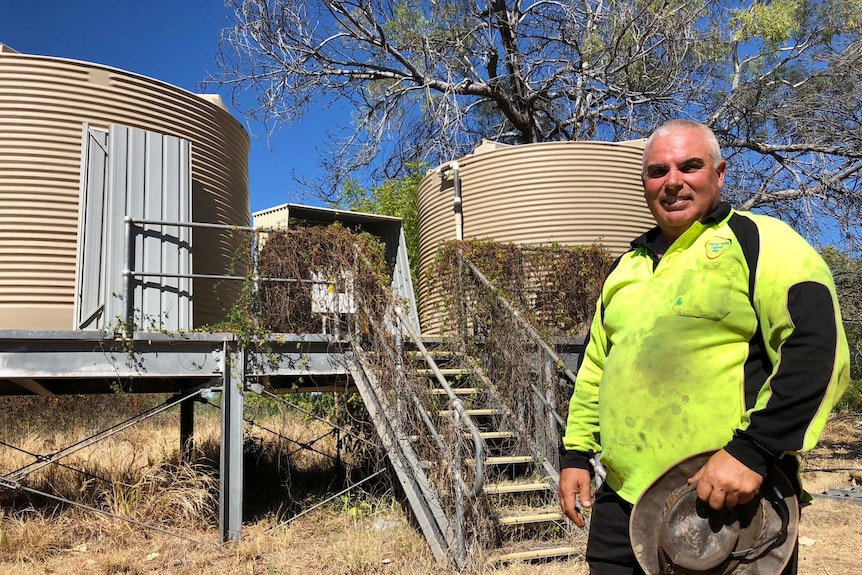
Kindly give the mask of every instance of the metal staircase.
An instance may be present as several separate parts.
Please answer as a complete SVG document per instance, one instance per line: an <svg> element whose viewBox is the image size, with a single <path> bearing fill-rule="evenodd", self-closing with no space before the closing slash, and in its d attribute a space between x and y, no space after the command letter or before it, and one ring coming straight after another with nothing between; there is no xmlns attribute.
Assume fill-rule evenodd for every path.
<svg viewBox="0 0 862 575"><path fill-rule="evenodd" d="M464 571L480 570L489 563L550 560L580 555L586 544L586 533L568 523L560 511L557 497L559 433L564 422L555 409L561 395L568 395L572 390L560 391L561 382L574 383L574 376L555 352L510 304L501 299L498 317L480 317L480 311L468 309L472 301L463 285L455 286L461 309L473 314L456 318L460 333L450 338L419 336L418 319L400 310L404 300L413 309L416 301L366 288L349 291L358 313L341 316L336 308L331 322L350 349L340 356L363 400L395 476L435 559ZM519 340L520 356L498 349L481 325L502 326ZM466 259L462 268L485 285L488 281ZM350 275L371 285L375 276L356 270ZM355 265L373 269L362 254L356 254Z"/></svg>
<svg viewBox="0 0 862 575"><path fill-rule="evenodd" d="M356 342L350 370L386 450L393 469L434 556L439 561L454 563L460 569L487 563L551 560L579 555L585 547L585 533L568 523L560 511L556 491L559 478L555 463L558 427L562 422L542 396L535 399L547 416L539 422L527 420L506 399L499 386L483 372L481 359L448 348L440 337L421 337L406 326L403 340L396 337L391 347L388 365L397 365L404 382L397 390L383 388L380 379L391 380L392 373L379 374L378 359Z"/></svg>
<svg viewBox="0 0 862 575"><path fill-rule="evenodd" d="M486 549L486 560L493 562L554 559L576 555L583 548L576 545L582 533L571 530L560 510L556 493L559 474L537 444L532 441L517 415L501 398L499 392L483 371L475 358L450 354L441 368L453 390L464 402L466 411L476 422L486 447L485 477L478 503L490 525L493 545ZM451 410L439 404L438 418L452 417ZM433 396L441 396L434 380L429 378L428 384ZM425 370L419 368L416 376L425 375Z"/></svg>

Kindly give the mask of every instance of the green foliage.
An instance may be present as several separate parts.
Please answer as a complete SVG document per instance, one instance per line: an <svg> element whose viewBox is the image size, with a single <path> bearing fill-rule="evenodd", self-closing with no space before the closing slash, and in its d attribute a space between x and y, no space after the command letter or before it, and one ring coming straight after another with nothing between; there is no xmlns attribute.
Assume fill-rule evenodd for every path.
<svg viewBox="0 0 862 575"><path fill-rule="evenodd" d="M226 306L225 319L212 325L201 326L196 331L213 332L229 332L235 334L238 340L244 345L251 341L254 336L260 334L254 312L255 303L254 294L253 267L250 262L253 234L247 233L237 238L238 232L233 231L227 235L230 241L236 242L237 246L226 272L231 275L244 275L245 279L242 284L236 297L230 304ZM221 288L221 281L213 286L213 291L217 296Z"/></svg>
<svg viewBox="0 0 862 575"><path fill-rule="evenodd" d="M786 42L789 38L799 33L802 23L800 19L803 3L799 0L774 0L768 3L753 3L745 9L735 11L735 15L731 20L731 26L736 28L735 39L742 42L746 42L756 38L762 39L770 48L774 49Z"/></svg>
<svg viewBox="0 0 862 575"><path fill-rule="evenodd" d="M413 282L418 278L419 246L418 203L418 187L424 175L426 165L421 162L413 162L408 164L409 173L406 177L388 180L381 185L366 190L353 181L347 183L343 189L343 205L351 210L401 218Z"/></svg>
<svg viewBox="0 0 862 575"><path fill-rule="evenodd" d="M283 404L272 398L267 396L254 393L246 393L244 396L244 415L254 420L259 420L280 414L284 409Z"/></svg>
<svg viewBox="0 0 862 575"><path fill-rule="evenodd" d="M408 0L396 3L391 17L384 25L384 29L387 35L409 45L416 44L420 41L423 33L426 29L429 23L427 18L421 11L419 2L416 0Z"/></svg>
<svg viewBox="0 0 862 575"><path fill-rule="evenodd" d="M836 405L835 411L842 412L862 413L862 378L851 379L850 386Z"/></svg>
<svg viewBox="0 0 862 575"><path fill-rule="evenodd" d="M862 259L854 258L847 253L832 246L828 246L820 252L832 272L835 283L843 318L845 323L862 324Z"/></svg>
<svg viewBox="0 0 862 575"><path fill-rule="evenodd" d="M833 273L851 356L851 383L849 388L836 406L836 410L862 412L862 260L856 259L832 246L829 246L822 250L821 254Z"/></svg>
<svg viewBox="0 0 862 575"><path fill-rule="evenodd" d="M332 418L335 414L335 395L331 393L297 393L292 395L290 401L306 411L322 417L327 417Z"/></svg>

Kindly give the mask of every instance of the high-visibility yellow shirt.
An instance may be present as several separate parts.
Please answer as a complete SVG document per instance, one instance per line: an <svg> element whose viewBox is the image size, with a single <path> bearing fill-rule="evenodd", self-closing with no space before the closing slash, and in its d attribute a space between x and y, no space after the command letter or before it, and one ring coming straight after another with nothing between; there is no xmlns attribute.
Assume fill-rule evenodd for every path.
<svg viewBox="0 0 862 575"><path fill-rule="evenodd" d="M570 404L564 447L567 451L601 455L609 486L630 503L663 471L683 457L723 447L748 466L765 474L765 464L812 449L823 429L830 411L849 383L849 354L831 274L823 259L802 237L778 219L734 211L724 202L707 219L692 226L670 246L659 260L649 247L659 233L658 227L632 242L632 249L621 257L605 281Z"/></svg>

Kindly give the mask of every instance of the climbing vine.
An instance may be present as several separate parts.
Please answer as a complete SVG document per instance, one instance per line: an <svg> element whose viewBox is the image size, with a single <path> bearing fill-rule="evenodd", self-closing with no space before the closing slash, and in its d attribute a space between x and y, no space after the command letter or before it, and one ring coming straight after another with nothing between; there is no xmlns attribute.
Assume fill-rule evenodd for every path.
<svg viewBox="0 0 862 575"><path fill-rule="evenodd" d="M614 261L609 253L599 245L583 246L521 246L484 240L471 240L446 243L439 251L432 274L439 279L442 297L441 311L446 329L468 356L481 358L482 367L489 379L495 382L500 398L518 418L517 424L525 435L544 445L530 446L549 455L557 451L558 432L549 423L549 413L537 393L564 418L574 383L562 375L566 366L554 362L513 313L513 309L553 348L562 343L569 345L587 335L603 280ZM471 265L487 279L490 285L483 283L472 270Z"/></svg>
<svg viewBox="0 0 862 575"><path fill-rule="evenodd" d="M284 333L318 333L324 329L322 323L327 316L346 314L357 311L364 315L382 313L389 282L383 243L368 233L358 233L337 224L324 227L318 226L270 232L260 253L259 276L264 279L260 282L259 314L261 326L273 332ZM297 282L279 282L278 279L295 279ZM364 306L359 310L357 304L360 300Z"/></svg>
<svg viewBox="0 0 862 575"><path fill-rule="evenodd" d="M490 281L503 297L512 304L544 335L549 337L582 336L587 333L604 278L613 261L608 251L599 245L581 246L562 246L558 244L526 246L477 239L444 244L439 252L432 275L440 278L440 285L450 287L442 290L445 316L452 320L460 320L460 301L464 296L479 317L483 308L495 305L495 297L490 291L479 289L478 284L458 262L459 254L475 265ZM460 293L453 291L451 285L464 287Z"/></svg>

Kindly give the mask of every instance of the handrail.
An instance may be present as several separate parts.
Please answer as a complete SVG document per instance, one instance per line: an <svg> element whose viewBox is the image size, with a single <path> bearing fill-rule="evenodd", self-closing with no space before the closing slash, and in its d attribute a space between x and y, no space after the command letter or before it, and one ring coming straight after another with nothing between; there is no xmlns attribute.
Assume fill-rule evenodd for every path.
<svg viewBox="0 0 862 575"><path fill-rule="evenodd" d="M357 342L354 346L355 361L348 359L348 364L355 364L358 372L354 374L355 382L365 402L379 435L389 455L393 469L403 484L405 495L413 508L418 524L430 546L433 556L439 561L447 560L453 557L451 551L458 540L454 539L450 520L438 499L401 425L392 415L399 412L391 406L385 392L379 385L373 369L361 345ZM464 566L461 558L456 556L459 567ZM441 451L446 453L445 444ZM389 347L388 352L395 351Z"/></svg>
<svg viewBox="0 0 862 575"><path fill-rule="evenodd" d="M393 310L416 347L422 354L439 384L445 391L453 408L470 432L473 440L475 450L476 472L472 494L476 497L481 493L484 481L485 452L484 441L481 437L479 430L472 418L466 411L460 399L454 392L433 360L428 361L430 358L430 354L419 337L408 323L400 306L396 306Z"/></svg>
<svg viewBox="0 0 862 575"><path fill-rule="evenodd" d="M534 340L554 361L558 368L566 365L556 352L546 343L538 332L521 314L514 306L504 298L498 294L498 290L470 260L467 258L459 248L458 254L474 275L478 279L488 288L490 289L500 304L504 306L519 323L524 327ZM573 384L576 382L576 376L567 366L559 370L566 375Z"/></svg>
<svg viewBox="0 0 862 575"><path fill-rule="evenodd" d="M454 557L460 569L464 567L467 553L465 531L464 493L469 490L462 477L460 456L458 455L460 443L455 443L456 449L454 455L445 443L418 396L414 391L410 391L409 396L421 419L443 456L443 462L451 469L455 504L455 539L454 543L446 536L450 550L455 546ZM405 320L403 312L397 305L394 311L397 319L408 329L408 334L413 340L425 360L437 377L442 387L448 390L450 401L456 413L456 425L463 420L470 431L474 442L476 454L476 479L474 483L473 494L474 499L481 491L484 479L484 442L471 418L463 410L460 400L456 396L454 403L450 397L454 394L428 351L416 333L410 330L410 326ZM355 344L354 348L359 358L365 357L361 347ZM374 318L369 318L376 330L379 326ZM390 352L395 350L390 348Z"/></svg>
<svg viewBox="0 0 862 575"><path fill-rule="evenodd" d="M244 226L198 222L188 222L138 218L125 215L124 262L123 274L124 327L125 337L131 337L133 329L134 301L132 279L146 277L181 279L197 279L235 281L245 281L248 276L221 274L151 272L131 269L131 263L138 236L141 232L136 232L132 229L137 225L173 226L178 227L212 229L252 232L256 235L276 231L272 228ZM255 266L254 275L255 284L262 282L321 285L326 285L331 282L311 279L292 278L260 277Z"/></svg>
<svg viewBox="0 0 862 575"><path fill-rule="evenodd" d="M130 216L125 216L125 221L135 224L151 225L184 227L193 228L197 227L211 229L216 229L240 231L265 231L264 229L247 226L241 226L229 224L221 224L198 222L184 222L154 219L134 218Z"/></svg>
<svg viewBox="0 0 862 575"><path fill-rule="evenodd" d="M500 295L499 291L463 253L459 248L458 253L460 259L465 263L476 278L491 290L497 300L520 324L530 335L534 340L553 360L557 366L566 366L559 356L542 338L538 332L520 313L511 303ZM545 408L552 416L560 427L565 428L565 421L551 404L544 398L539 390L533 384L532 389ZM592 459L596 475L597 481L603 481L606 474L598 456L596 454ZM567 367L561 370L574 385L576 382L576 375Z"/></svg>
<svg viewBox="0 0 862 575"><path fill-rule="evenodd" d="M550 404L540 391L535 384L531 384L532 389L539 400L550 413L560 427L565 427L566 423L556 410L556 408Z"/></svg>

